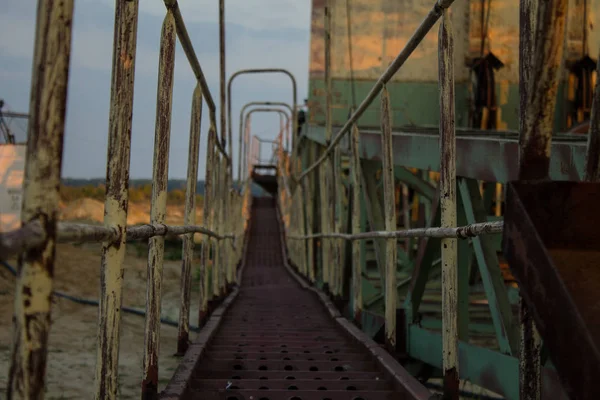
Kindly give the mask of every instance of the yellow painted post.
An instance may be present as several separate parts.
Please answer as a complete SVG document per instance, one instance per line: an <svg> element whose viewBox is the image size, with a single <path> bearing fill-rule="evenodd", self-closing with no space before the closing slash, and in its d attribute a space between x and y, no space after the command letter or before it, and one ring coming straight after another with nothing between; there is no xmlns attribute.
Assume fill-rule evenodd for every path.
<svg viewBox="0 0 600 400"><path fill-rule="evenodd" d="M40 0L38 4L32 80L30 98L30 110L22 212L22 224L38 219L44 226L44 240L40 245L25 252L19 259L16 284L13 324L13 345L7 392L8 398L33 399L43 399L48 337L51 323L51 308L58 212L59 194L70 56L73 9L73 1L51 2Z"/></svg>
<svg viewBox="0 0 600 400"><path fill-rule="evenodd" d="M113 57L110 110L109 115L108 154L104 226L118 229L119 235L117 240L104 242L102 246L101 277L101 288L99 304L94 399L116 399L118 388L120 313L122 301L122 285L124 274L123 262L126 250L126 234L131 138L135 69L138 12L138 1L123 1L116 1L114 30Z"/></svg>
<svg viewBox="0 0 600 400"><path fill-rule="evenodd" d="M343 208L342 204L343 198L342 168L341 151L339 144L334 151L334 169L333 167L334 178L335 206L334 233L341 233L342 229L343 213ZM334 291L334 295L339 297L343 295L343 284L344 246L344 242L342 239L332 240L334 248L335 260L333 266L333 279L335 280Z"/></svg>
<svg viewBox="0 0 600 400"><path fill-rule="evenodd" d="M387 87L384 86L381 96L381 117L382 139L382 169L384 192L384 207L385 231L394 231L396 227L396 211L395 207L394 178L393 150L392 145L392 122L390 110L390 102ZM395 351L396 345L396 318L397 296L397 284L396 259L397 255L396 240L392 238L385 241L386 262L385 293L385 327L386 345L390 351Z"/></svg>
<svg viewBox="0 0 600 400"><path fill-rule="evenodd" d="M453 227L457 226L456 185L456 151L455 128L454 60L454 40L449 11L444 9L438 37L438 49L440 101L440 196L441 228ZM448 399L459 400L458 330L458 280L457 261L458 257L457 248L458 244L456 238L443 238L441 242L442 270L442 359L444 379L444 396Z"/></svg>
<svg viewBox="0 0 600 400"><path fill-rule="evenodd" d="M221 158L220 154L216 151L215 162L215 166L213 169L213 179L212 198L213 200L210 206L213 230L219 233L219 211L218 204L219 200L220 180ZM212 299L219 298L220 294L219 287L221 258L220 249L220 242L214 238L212 249L212 275ZM219 139L215 137L215 144ZM215 131L215 135L216 136L216 130Z"/></svg>
<svg viewBox="0 0 600 400"><path fill-rule="evenodd" d="M335 204L335 200L333 197L333 162L332 157L330 154L322 164L320 170L321 216L322 233L331 233L334 228L335 218L333 211ZM325 41L325 73L326 99L325 122L325 140L327 145L331 141L332 135L332 90L331 67L331 0L326 0L324 11ZM322 247L323 281L332 294L334 290L333 285L336 283L332 279L332 273L334 269L335 255L334 241L331 239L321 239Z"/></svg>
<svg viewBox="0 0 600 400"><path fill-rule="evenodd" d="M355 123L352 128L351 145L351 151L352 155L351 162L352 186L352 222L351 233L356 234L360 232L361 209L361 198L362 191L359 146L360 134L357 126ZM360 324L362 320L361 315L363 306L362 287L361 243L357 241L352 241L352 278L353 298L354 320Z"/></svg>
<svg viewBox="0 0 600 400"><path fill-rule="evenodd" d="M188 158L184 225L196 225L196 191L198 176L199 148L201 132L202 98L202 91L200 85L197 85L193 93ZM180 303L178 333L177 353L181 355L185 354L189 344L189 318L191 283L191 271L194 254L194 234L188 234L183 237L182 252L182 264L180 294Z"/></svg>
<svg viewBox="0 0 600 400"><path fill-rule="evenodd" d="M226 224L226 211L225 213L226 201L228 167L226 158L221 156L221 164L219 180L219 200L216 206L218 207L219 223L219 234L225 236L227 227ZM219 271L220 271L219 278L219 292L221 297L225 296L227 284L227 263L228 259L227 252L227 240L220 239L218 243L219 247L220 260Z"/></svg>
<svg viewBox="0 0 600 400"><path fill-rule="evenodd" d="M214 179L215 157L216 146L215 142L217 139L213 123L211 122L208 135L206 162L205 181L203 211L203 224L209 229L214 231L213 213L212 208L214 188ZM203 326L208 315L208 302L212 297L212 284L208 278L208 267L211 260L211 248L213 248L213 239L204 235L202 242L202 256L200 268L200 281L199 286L200 290L199 327ZM211 267L212 274L210 274L214 280L214 268Z"/></svg>
<svg viewBox="0 0 600 400"><path fill-rule="evenodd" d="M156 125L153 167L153 181L150 219L152 224L164 224L166 216L168 169L172 100L176 34L175 21L172 11L168 9L162 26L159 62L156 119ZM146 307L146 315L143 368L142 398L156 398L158 387L158 365L160 334L161 294L161 286L164 256L164 236L149 238L148 257Z"/></svg>

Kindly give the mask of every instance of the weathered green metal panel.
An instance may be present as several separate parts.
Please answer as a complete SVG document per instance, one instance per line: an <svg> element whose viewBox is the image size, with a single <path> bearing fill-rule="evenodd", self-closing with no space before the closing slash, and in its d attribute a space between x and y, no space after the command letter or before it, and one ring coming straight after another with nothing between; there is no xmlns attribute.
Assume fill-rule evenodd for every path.
<svg viewBox="0 0 600 400"><path fill-rule="evenodd" d="M459 372L461 380L466 380L502 395L508 400L519 400L518 374L519 368L519 359L492 350L459 341ZM424 329L415 325L408 327L408 336L407 351L411 357L425 362L437 368L441 368L442 340L441 334ZM555 371L546 366L543 370L542 399L564 400L568 399L559 383Z"/></svg>
<svg viewBox="0 0 600 400"><path fill-rule="evenodd" d="M412 125L416 126L433 125L438 124L439 118L439 111L438 88L437 82L401 82L393 81L387 84L391 103L391 109L394 126ZM347 120L352 103L351 91L352 85L348 79L334 79L333 84L333 125L341 125ZM324 81L320 79L310 79L309 84L309 123L319 125L324 124L325 112L325 98ZM456 83L456 117L458 126L465 126L468 122L468 86L464 83ZM375 101L365 112L359 120L358 127L378 127L381 119L379 101ZM359 102L366 97L374 84L375 80L361 80L354 83L356 97Z"/></svg>
<svg viewBox="0 0 600 400"><path fill-rule="evenodd" d="M331 74L333 81L334 124L338 124L346 117L353 102L358 104L394 58L406 44L431 7L431 3L402 0L351 0L348 9L345 1L332 3L331 52ZM466 127L468 123L469 96L471 73L469 65L477 58L492 53L504 64L495 72L495 84L496 103L500 111L498 130L517 129L519 101L518 92L518 60L519 4L517 0L499 0L492 2L470 1L456 2L451 6L455 40L456 122L458 127ZM388 85L390 91L393 119L396 127L404 124L427 125L437 124L437 29L437 23ZM570 0L569 5L569 18L566 36L565 62L573 62L587 53L593 58L598 56L600 31L593 29L600 0L587 1L587 13L583 12L584 1ZM323 124L325 103L323 86L324 62L324 0L313 0L312 10L309 76L309 93L310 123ZM560 81L555 118L555 130L564 131L567 127L566 111L568 100L565 88L569 71L563 66L560 73ZM359 127L377 126L379 120L375 106L361 118ZM482 16L485 21L486 31L482 32ZM586 14L589 21L582 21ZM584 41L584 30L587 34Z"/></svg>
<svg viewBox="0 0 600 400"><path fill-rule="evenodd" d="M432 126L439 124L439 113L438 86L437 82L402 82L392 81L387 85L389 89L394 126ZM508 130L517 130L519 118L519 90L518 83L510 83L505 82L496 84L496 93L498 93L498 104L501 114L499 129ZM341 125L347 120L352 104L352 85L350 79L334 79L333 84L333 125ZM324 125L325 96L324 81L320 79L309 79L309 96L308 101L309 107L308 120L311 125ZM469 84L457 82L455 87L456 107L456 121L457 127L468 128L469 96ZM554 127L556 131L562 132L566 131L567 106L566 102L559 99L566 99L566 83L562 82L559 86L557 96L559 100L556 106ZM380 112L377 101L373 103L359 120L359 127L376 127L380 119ZM375 80L362 80L353 82L358 103L363 99L375 84Z"/></svg>

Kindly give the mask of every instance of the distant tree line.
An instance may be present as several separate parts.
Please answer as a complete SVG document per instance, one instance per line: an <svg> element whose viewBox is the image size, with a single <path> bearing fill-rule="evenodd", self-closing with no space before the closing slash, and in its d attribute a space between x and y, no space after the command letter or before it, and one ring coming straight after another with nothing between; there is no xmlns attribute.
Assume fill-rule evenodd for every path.
<svg viewBox="0 0 600 400"><path fill-rule="evenodd" d="M83 198L88 198L103 201L105 196L105 179L98 178L90 179L77 179L67 178L62 180L60 195L63 201L67 202ZM145 202L150 201L152 190L152 181L148 179L131 179L129 186L129 200L132 202ZM172 179L168 181L167 189L168 191L168 202L172 204L185 202L185 197L186 181L182 179ZM204 181L198 181L196 190L197 198L197 202L202 201L205 187ZM263 190L254 185L252 189L254 195L261 195Z"/></svg>

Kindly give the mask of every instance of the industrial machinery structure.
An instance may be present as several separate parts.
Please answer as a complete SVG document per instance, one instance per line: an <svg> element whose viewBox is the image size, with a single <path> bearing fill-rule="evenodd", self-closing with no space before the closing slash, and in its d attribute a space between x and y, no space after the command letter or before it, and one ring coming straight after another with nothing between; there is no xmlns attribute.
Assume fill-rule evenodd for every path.
<svg viewBox="0 0 600 400"><path fill-rule="evenodd" d="M0 260L19 253L11 369L7 398L42 398L50 326L54 248L57 241L103 242L95 395L97 399L116 399L124 250L129 239L149 239L142 398L273 399L433 399L438 389L445 399L457 399L466 380L508 399L600 399L600 350L599 333L600 243L597 238L600 166L600 99L596 62L600 36L591 28L599 0L433 1L429 4L387 0L313 0L308 117L304 125L298 116L296 81L290 72L276 68L240 70L225 79L224 0L220 1L221 53L220 118L176 0L167 0L160 47L151 224L127 228L127 197L138 0L117 0L104 227L59 223L56 216L69 63L73 1L39 2L22 220L22 227L0 235ZM178 38L197 80L192 101L185 226L165 226L170 125L175 43ZM166 233L183 235L178 351L183 361L164 390L159 392L158 370L163 242ZM236 190L230 100L231 87L237 75L286 74L291 81L291 103L250 104L241 113ZM252 136L249 116L253 112L278 112L291 117L280 129L270 157L257 153L262 139ZM195 194L203 101L209 113L203 226L194 222ZM190 339L190 289L194 233L203 235L200 275L200 334ZM250 183L260 184L272 197L252 198ZM563 133L589 120L587 135Z"/></svg>

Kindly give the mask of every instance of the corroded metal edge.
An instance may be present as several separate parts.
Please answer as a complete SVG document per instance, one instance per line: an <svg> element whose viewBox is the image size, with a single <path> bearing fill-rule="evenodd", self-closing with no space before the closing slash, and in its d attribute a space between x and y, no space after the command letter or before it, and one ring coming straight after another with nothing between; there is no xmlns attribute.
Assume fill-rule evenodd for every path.
<svg viewBox="0 0 600 400"><path fill-rule="evenodd" d="M234 286L231 292L217 308L212 313L210 317L202 328L194 342L190 345L172 377L164 390L160 392L159 399L164 400L168 400L181 399L186 395L193 373L206 349L210 343L221 323L224 315L237 298L242 283L243 273L246 263L246 257L252 221L251 217L248 222L248 226L245 233L243 255L237 271L237 281L239 286Z"/></svg>
<svg viewBox="0 0 600 400"><path fill-rule="evenodd" d="M406 370L402 366L398 361L383 348L351 322L342 316L330 299L323 291L311 285L301 276L295 271L289 261L284 239L285 234L281 212L278 202L276 202L277 215L280 226L281 246L283 254L284 266L290 274L304 289L312 291L317 295L328 312L335 320L338 325L358 344L364 346L371 354L374 361L381 369L394 383L398 389L403 388L410 397L416 400L430 400L433 394Z"/></svg>
<svg viewBox="0 0 600 400"><path fill-rule="evenodd" d="M520 294L547 347L561 383L566 394L575 399L600 398L600 389L596 381L600 373L597 361L597 351L591 335L574 302L570 290L562 279L544 242L544 236L530 216L522 191L523 183L510 182L507 188L503 253L521 289ZM575 346L561 346L566 341L578 344ZM540 293L551 293L553 296L545 296ZM551 396L550 392L541 394ZM584 203L581 209L587 209Z"/></svg>

